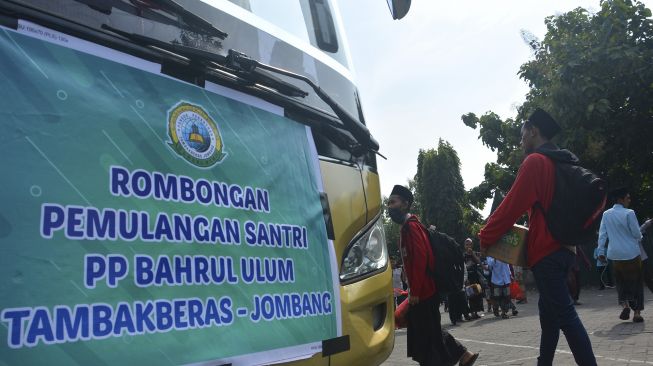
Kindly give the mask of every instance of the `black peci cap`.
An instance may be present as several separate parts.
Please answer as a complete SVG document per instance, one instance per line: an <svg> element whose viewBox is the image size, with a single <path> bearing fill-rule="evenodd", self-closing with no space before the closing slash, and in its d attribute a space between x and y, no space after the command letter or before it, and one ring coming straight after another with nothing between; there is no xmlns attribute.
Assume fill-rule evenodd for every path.
<svg viewBox="0 0 653 366"><path fill-rule="evenodd" d="M392 190L391 195L396 195L401 197L408 201L412 206L413 200L413 195L409 189L403 186L399 185L395 185Z"/></svg>
<svg viewBox="0 0 653 366"><path fill-rule="evenodd" d="M553 138L561 129L560 125L545 111L543 109L537 108L530 116L528 120L531 124L539 129L541 134L546 138L549 139Z"/></svg>

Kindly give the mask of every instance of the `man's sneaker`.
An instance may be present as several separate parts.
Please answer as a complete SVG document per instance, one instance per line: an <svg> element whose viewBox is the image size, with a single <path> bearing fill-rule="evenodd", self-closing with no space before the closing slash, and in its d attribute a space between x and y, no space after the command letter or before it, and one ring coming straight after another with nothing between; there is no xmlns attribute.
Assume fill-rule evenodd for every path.
<svg viewBox="0 0 653 366"><path fill-rule="evenodd" d="M621 313L619 317L622 320L628 320L630 317L630 308L624 308Z"/></svg>
<svg viewBox="0 0 653 366"><path fill-rule="evenodd" d="M501 316L502 319L508 319L509 317L507 313L502 313Z"/></svg>
<svg viewBox="0 0 653 366"><path fill-rule="evenodd" d="M518 313L518 310L512 310L512 315L514 316L518 315L519 311Z"/></svg>

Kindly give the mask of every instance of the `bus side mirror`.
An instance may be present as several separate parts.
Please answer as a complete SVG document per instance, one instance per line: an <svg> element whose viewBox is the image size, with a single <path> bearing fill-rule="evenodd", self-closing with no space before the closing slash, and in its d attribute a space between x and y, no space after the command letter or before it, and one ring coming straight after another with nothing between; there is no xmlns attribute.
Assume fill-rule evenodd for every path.
<svg viewBox="0 0 653 366"><path fill-rule="evenodd" d="M404 17L408 12L410 8L411 4L411 0L387 0L388 5L390 9L393 19L398 20Z"/></svg>

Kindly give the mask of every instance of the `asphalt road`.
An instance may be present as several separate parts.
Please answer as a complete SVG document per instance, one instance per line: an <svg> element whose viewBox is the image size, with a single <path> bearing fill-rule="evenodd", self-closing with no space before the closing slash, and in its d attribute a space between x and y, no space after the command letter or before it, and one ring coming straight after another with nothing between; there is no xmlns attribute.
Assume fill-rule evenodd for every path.
<svg viewBox="0 0 653 366"><path fill-rule="evenodd" d="M577 310L589 334L597 361L599 365L653 365L653 294L645 293L646 303L643 313L644 323L635 323L631 321L623 321L618 318L621 310L617 303L616 289L607 289L603 291L583 289ZM535 365L539 350L540 327L537 307L538 293L528 293L528 304L518 305L519 314L509 319L496 318L489 312L481 319L460 323L456 326L451 326L447 312L442 314L442 325L472 352L480 352L480 356L475 365ZM392 354L382 366L419 365L406 356L406 330L397 330L395 337L395 346ZM558 345L554 362L555 366L576 365L563 334L561 333L560 341Z"/></svg>

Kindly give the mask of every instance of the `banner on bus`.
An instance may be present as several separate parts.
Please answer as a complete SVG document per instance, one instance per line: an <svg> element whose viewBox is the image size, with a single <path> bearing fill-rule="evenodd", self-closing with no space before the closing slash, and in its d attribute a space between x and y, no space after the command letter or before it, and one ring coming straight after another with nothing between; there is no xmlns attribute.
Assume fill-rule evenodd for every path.
<svg viewBox="0 0 653 366"><path fill-rule="evenodd" d="M0 276L4 279L0 285L0 363L66 365L122 364L265 363L304 357L320 351L321 340L337 337L339 309L332 268L335 261L325 229L319 195L320 181L317 156L306 127L277 114L173 79L50 42L49 37L63 43L61 34L26 29L22 22L22 33L37 33L38 38L3 28L0 34L0 128L0 158L3 168L0 188Z"/></svg>

